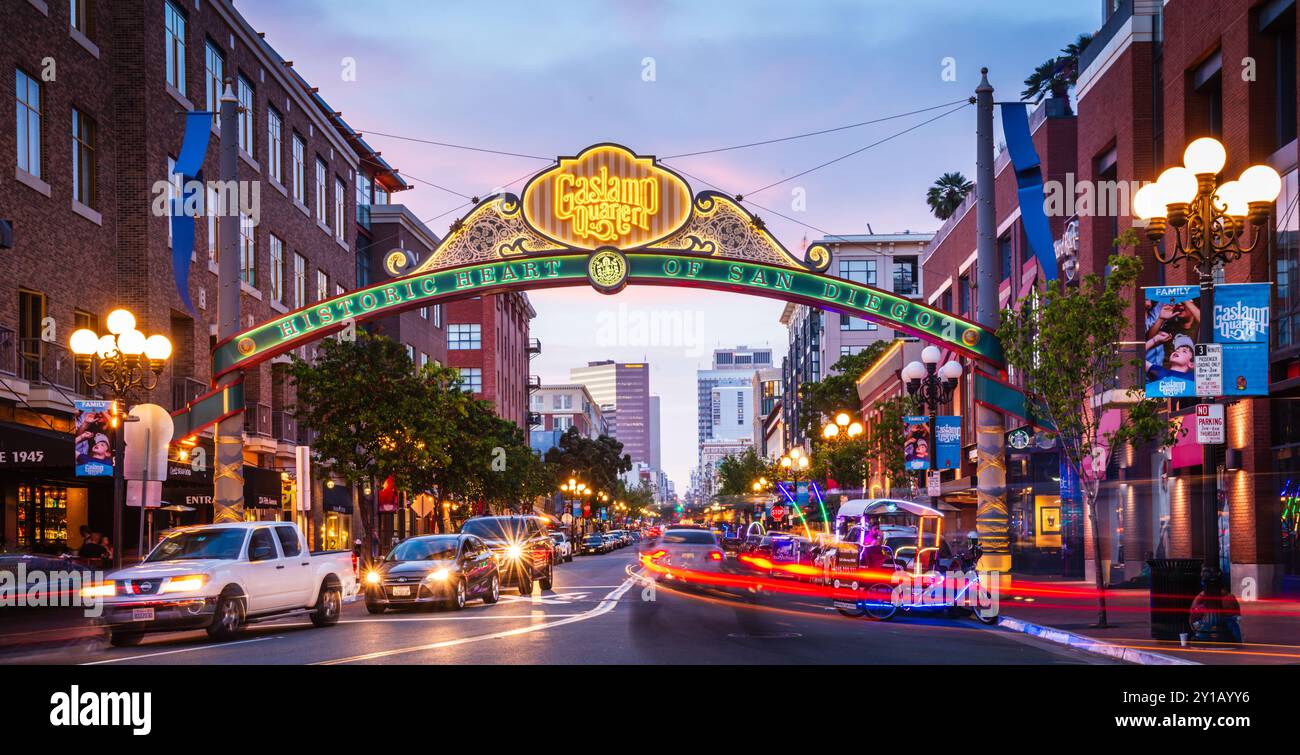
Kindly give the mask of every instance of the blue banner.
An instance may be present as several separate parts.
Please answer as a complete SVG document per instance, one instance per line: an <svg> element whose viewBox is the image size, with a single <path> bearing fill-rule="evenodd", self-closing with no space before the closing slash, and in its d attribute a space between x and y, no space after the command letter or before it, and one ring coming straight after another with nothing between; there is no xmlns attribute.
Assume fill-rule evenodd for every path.
<svg viewBox="0 0 1300 755"><path fill-rule="evenodd" d="M194 216L185 213L188 196L194 192L202 192L201 168L205 157L211 134L212 113L204 112L191 112L186 114L184 135L181 149L172 174L181 179L181 189L172 201L170 222L172 231L172 260L175 285L182 301L191 314L195 313L188 291L189 270L193 254L195 225ZM190 200L191 207L201 207L204 203Z"/></svg>
<svg viewBox="0 0 1300 755"><path fill-rule="evenodd" d="M1059 466L1059 498L1063 501L1075 501L1080 500L1081 492L1078 476L1070 465L1062 454Z"/></svg>
<svg viewBox="0 0 1300 755"><path fill-rule="evenodd" d="M904 427L904 436L903 440L905 468L911 471L922 471L930 468L931 450L931 443L929 423L926 416L913 415L903 417Z"/></svg>
<svg viewBox="0 0 1300 755"><path fill-rule="evenodd" d="M114 411L113 401L103 400L74 400L74 407L76 412L74 444L76 476L112 477L114 472L114 433L112 418Z"/></svg>
<svg viewBox="0 0 1300 755"><path fill-rule="evenodd" d="M936 416L934 438L935 452L934 456L936 469L959 469L961 461L961 416L945 416Z"/></svg>
<svg viewBox="0 0 1300 755"><path fill-rule="evenodd" d="M1056 280L1058 273L1052 234L1044 209L1043 181L1039 158L1033 143L1028 121L1028 103L1001 103L1001 117L1006 144L1016 177L1021 219L1028 242L1048 281Z"/></svg>
<svg viewBox="0 0 1300 755"><path fill-rule="evenodd" d="M1152 286L1144 289L1146 305L1142 332L1145 344L1144 367L1146 377L1145 394L1148 398L1196 398L1195 373L1196 347L1202 317L1207 314L1200 311L1200 290L1198 285ZM1222 397L1268 395L1268 355L1271 283L1220 284L1214 287L1214 342L1222 345Z"/></svg>

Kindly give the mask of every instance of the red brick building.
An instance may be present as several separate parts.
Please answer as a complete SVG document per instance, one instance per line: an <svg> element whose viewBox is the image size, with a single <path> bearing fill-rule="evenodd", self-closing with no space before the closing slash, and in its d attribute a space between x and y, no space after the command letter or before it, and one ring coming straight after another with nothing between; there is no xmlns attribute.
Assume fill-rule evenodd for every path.
<svg viewBox="0 0 1300 755"><path fill-rule="evenodd" d="M173 284L169 219L156 211L182 140L185 111L216 109L222 83L229 79L240 101L238 180L261 200L241 221L242 319L248 325L350 289L378 273L384 250L403 247L425 255L437 239L389 196L409 187L236 10L229 0L65 3L13 0L0 9L6 44L0 47L0 66L13 83L5 122L23 127L0 129L0 153L16 163L0 177L0 218L12 226L14 246L0 253L0 432L6 448L70 442L73 398L90 393L78 380L65 344L78 326L101 330L108 311L123 306L136 314L138 330L168 335L175 350L155 390L132 398L176 409L207 388L210 378L210 348L216 338L216 218L197 220L189 289L196 313L187 312ZM77 524L111 532L112 498L110 483L73 476L69 459L50 457L43 465L0 465L1 518L5 541L49 549L80 545ZM246 374L246 464L271 470L292 469L294 446L311 438L287 413L295 399L275 364L266 364ZM440 313L415 311L374 326L407 343L415 359L445 360L445 338L435 323ZM318 481L314 504L318 523L331 506L337 543L346 542L353 494L327 496ZM60 521L50 537L18 533L18 522L46 516ZM217 165L218 131L214 122L204 177L212 178ZM188 483L211 491L210 472ZM523 412L522 377L511 411ZM133 516L127 515L128 545L134 542Z"/></svg>
<svg viewBox="0 0 1300 755"><path fill-rule="evenodd" d="M447 365L460 370L462 386L478 397L493 403L499 416L516 423L524 430L528 430L529 392L541 386L540 379L529 374L529 359L540 351L540 342L529 337L529 322L537 315L524 292L512 292L450 302L445 306Z"/></svg>

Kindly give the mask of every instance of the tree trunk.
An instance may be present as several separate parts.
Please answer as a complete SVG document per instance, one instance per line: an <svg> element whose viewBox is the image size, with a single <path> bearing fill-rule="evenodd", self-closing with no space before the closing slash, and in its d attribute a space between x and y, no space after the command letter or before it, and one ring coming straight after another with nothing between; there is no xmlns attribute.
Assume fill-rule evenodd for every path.
<svg viewBox="0 0 1300 755"><path fill-rule="evenodd" d="M1108 627L1105 591L1105 577L1103 570L1101 533L1097 513L1097 491L1093 485L1084 485L1085 504L1088 508L1088 516L1093 533L1094 575L1098 598L1098 628Z"/></svg>

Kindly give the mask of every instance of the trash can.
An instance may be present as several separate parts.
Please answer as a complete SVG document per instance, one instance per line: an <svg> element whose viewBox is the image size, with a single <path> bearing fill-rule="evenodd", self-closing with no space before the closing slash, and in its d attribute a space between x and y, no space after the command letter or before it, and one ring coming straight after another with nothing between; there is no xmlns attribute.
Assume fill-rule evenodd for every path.
<svg viewBox="0 0 1300 755"><path fill-rule="evenodd" d="M1150 571L1150 613L1151 635L1153 639L1178 641L1181 633L1190 633L1189 618L1190 607L1201 588L1200 579L1203 562L1197 559L1155 559L1147 561Z"/></svg>

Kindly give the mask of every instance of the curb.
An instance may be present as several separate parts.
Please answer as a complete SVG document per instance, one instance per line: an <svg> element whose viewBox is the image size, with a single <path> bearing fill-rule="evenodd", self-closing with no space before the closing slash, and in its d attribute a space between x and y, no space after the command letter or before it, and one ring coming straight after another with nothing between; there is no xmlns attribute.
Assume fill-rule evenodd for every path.
<svg viewBox="0 0 1300 755"><path fill-rule="evenodd" d="M1199 662L1177 658L1145 650L1141 650L1113 644L1048 626L1040 625L1010 617L999 618L998 626L1009 631L1018 632L1092 653L1109 657L1140 665L1204 665Z"/></svg>

